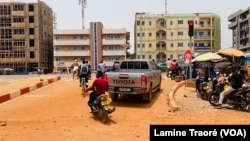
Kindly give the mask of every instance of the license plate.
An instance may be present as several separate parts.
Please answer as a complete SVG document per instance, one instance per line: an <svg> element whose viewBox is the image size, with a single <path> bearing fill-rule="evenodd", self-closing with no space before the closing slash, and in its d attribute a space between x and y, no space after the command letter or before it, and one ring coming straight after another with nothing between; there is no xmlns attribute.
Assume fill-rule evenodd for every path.
<svg viewBox="0 0 250 141"><path fill-rule="evenodd" d="M102 106L107 105L108 105L108 101L101 101L101 105L104 105Z"/></svg>
<svg viewBox="0 0 250 141"><path fill-rule="evenodd" d="M130 88L119 88L119 91L124 91L129 92L130 90Z"/></svg>
<svg viewBox="0 0 250 141"><path fill-rule="evenodd" d="M209 87L207 86L202 87L206 90L207 89L209 89Z"/></svg>
<svg viewBox="0 0 250 141"><path fill-rule="evenodd" d="M228 88L230 86L228 85L224 85L224 90Z"/></svg>

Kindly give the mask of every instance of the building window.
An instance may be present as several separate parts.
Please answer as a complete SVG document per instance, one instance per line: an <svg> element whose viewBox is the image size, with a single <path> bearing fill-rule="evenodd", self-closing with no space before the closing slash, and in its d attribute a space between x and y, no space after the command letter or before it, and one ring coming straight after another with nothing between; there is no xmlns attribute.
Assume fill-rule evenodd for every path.
<svg viewBox="0 0 250 141"><path fill-rule="evenodd" d="M178 20L178 24L183 24L183 20Z"/></svg>
<svg viewBox="0 0 250 141"><path fill-rule="evenodd" d="M146 22L142 21L142 25L145 25L145 23Z"/></svg>
<svg viewBox="0 0 250 141"><path fill-rule="evenodd" d="M80 47L80 50L85 50L85 48L84 47Z"/></svg>
<svg viewBox="0 0 250 141"><path fill-rule="evenodd" d="M142 59L145 59L145 55L142 55Z"/></svg>
<svg viewBox="0 0 250 141"><path fill-rule="evenodd" d="M140 21L137 21L137 25L140 25Z"/></svg>
<svg viewBox="0 0 250 141"><path fill-rule="evenodd" d="M29 41L29 45L30 47L34 47L35 41L34 43L34 39L30 39Z"/></svg>
<svg viewBox="0 0 250 141"><path fill-rule="evenodd" d="M109 56L109 60L120 60L120 56Z"/></svg>
<svg viewBox="0 0 250 141"><path fill-rule="evenodd" d="M151 42L150 44L149 42L149 48L153 47L152 46Z"/></svg>
<svg viewBox="0 0 250 141"><path fill-rule="evenodd" d="M172 36L175 34L172 32L169 34Z"/></svg>
<svg viewBox="0 0 250 141"><path fill-rule="evenodd" d="M76 47L75 45L73 48L73 51L77 51L78 49L77 45Z"/></svg>
<svg viewBox="0 0 250 141"><path fill-rule="evenodd" d="M170 21L170 25L173 25L173 21Z"/></svg>
<svg viewBox="0 0 250 141"><path fill-rule="evenodd" d="M137 33L138 38L140 35L140 33Z"/></svg>
<svg viewBox="0 0 250 141"><path fill-rule="evenodd" d="M122 38L118 35L109 35L108 38L110 40L116 40Z"/></svg>
<svg viewBox="0 0 250 141"><path fill-rule="evenodd" d="M178 36L183 36L183 32L178 32Z"/></svg>
<svg viewBox="0 0 250 141"><path fill-rule="evenodd" d="M146 36L144 35L146 34L142 33L142 37Z"/></svg>
<svg viewBox="0 0 250 141"><path fill-rule="evenodd" d="M152 35L152 33L149 33L149 37L153 36Z"/></svg>
<svg viewBox="0 0 250 141"><path fill-rule="evenodd" d="M140 59L140 55L137 55L137 58Z"/></svg>
<svg viewBox="0 0 250 141"><path fill-rule="evenodd" d="M140 44L137 44L137 48L140 48Z"/></svg>
<svg viewBox="0 0 250 141"><path fill-rule="evenodd" d="M183 43L178 43L178 47L183 47Z"/></svg>
<svg viewBox="0 0 250 141"><path fill-rule="evenodd" d="M73 40L75 40L79 38L77 36L73 36Z"/></svg>
<svg viewBox="0 0 250 141"><path fill-rule="evenodd" d="M81 35L80 38L82 41L84 38L84 36Z"/></svg>
<svg viewBox="0 0 250 141"><path fill-rule="evenodd" d="M170 54L170 58L173 59L173 54Z"/></svg>
<svg viewBox="0 0 250 141"><path fill-rule="evenodd" d="M30 35L34 35L34 28L29 28L29 33Z"/></svg>
<svg viewBox="0 0 250 141"><path fill-rule="evenodd" d="M121 46L117 46L116 45L112 46L110 46L109 45L108 50L121 50L120 47Z"/></svg>
<svg viewBox="0 0 250 141"><path fill-rule="evenodd" d="M60 61L60 58L56 58L56 61Z"/></svg>
<svg viewBox="0 0 250 141"><path fill-rule="evenodd" d="M60 40L60 36L55 36L55 40Z"/></svg>
<svg viewBox="0 0 250 141"><path fill-rule="evenodd" d="M29 23L34 23L34 16L29 16Z"/></svg>
<svg viewBox="0 0 250 141"><path fill-rule="evenodd" d="M145 44L142 44L142 48L146 47L145 46Z"/></svg>
<svg viewBox="0 0 250 141"><path fill-rule="evenodd" d="M152 24L152 22L150 20L149 23L150 27Z"/></svg>
<svg viewBox="0 0 250 141"><path fill-rule="evenodd" d="M174 46L174 44L172 42L170 46L171 46L172 49Z"/></svg>
<svg viewBox="0 0 250 141"><path fill-rule="evenodd" d="M55 49L56 51L60 51L60 47L56 47Z"/></svg>
<svg viewBox="0 0 250 141"><path fill-rule="evenodd" d="M35 54L34 51L30 51L30 58L35 58Z"/></svg>
<svg viewBox="0 0 250 141"><path fill-rule="evenodd" d="M149 55L149 59L152 59L152 57L153 56Z"/></svg>
<svg viewBox="0 0 250 141"><path fill-rule="evenodd" d="M34 5L33 4L29 4L29 10L30 12L34 11Z"/></svg>
<svg viewBox="0 0 250 141"><path fill-rule="evenodd" d="M14 16L13 19L13 23L23 23L24 21L24 17L20 16Z"/></svg>

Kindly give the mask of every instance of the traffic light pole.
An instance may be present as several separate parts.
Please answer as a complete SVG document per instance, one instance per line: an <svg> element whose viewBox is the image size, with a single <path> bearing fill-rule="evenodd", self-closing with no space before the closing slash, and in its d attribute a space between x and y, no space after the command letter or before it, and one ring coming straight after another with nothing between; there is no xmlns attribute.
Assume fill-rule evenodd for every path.
<svg viewBox="0 0 250 141"><path fill-rule="evenodd" d="M191 81L192 75L192 62L190 60L189 67L190 73L189 78ZM192 36L190 36L190 41L189 46L192 53L193 55L192 44Z"/></svg>

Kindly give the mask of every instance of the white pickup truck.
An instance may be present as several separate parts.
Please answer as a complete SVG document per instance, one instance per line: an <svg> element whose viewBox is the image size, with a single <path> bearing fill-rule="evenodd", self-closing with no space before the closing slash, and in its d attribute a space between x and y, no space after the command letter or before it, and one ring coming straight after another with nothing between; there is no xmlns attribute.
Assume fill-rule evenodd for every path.
<svg viewBox="0 0 250 141"><path fill-rule="evenodd" d="M161 82L162 76L161 71L158 67L153 61L145 59L129 59L125 60L121 60L119 68L117 71L113 72L106 72L106 76L109 83L109 94L112 100L114 101L118 100L119 96L123 94L136 95L140 95L142 96L142 100L149 102L151 101L153 93L160 90L161 88Z"/></svg>

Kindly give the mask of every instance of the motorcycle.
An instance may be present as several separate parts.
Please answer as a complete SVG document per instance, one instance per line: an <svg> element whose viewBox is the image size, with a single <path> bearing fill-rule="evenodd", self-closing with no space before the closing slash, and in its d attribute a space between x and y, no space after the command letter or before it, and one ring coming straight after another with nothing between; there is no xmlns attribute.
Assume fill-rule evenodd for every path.
<svg viewBox="0 0 250 141"><path fill-rule="evenodd" d="M199 76L196 78L196 92L198 96L199 96L204 100L208 100L208 97L211 90L209 88L208 82L205 81L204 78L205 77ZM213 83L215 82L214 80Z"/></svg>
<svg viewBox="0 0 250 141"><path fill-rule="evenodd" d="M172 71L167 69L166 74L167 78L169 78L172 72Z"/></svg>
<svg viewBox="0 0 250 141"><path fill-rule="evenodd" d="M244 87L235 90L229 94L225 96L223 100L223 104L227 104L233 106L234 108L238 108L243 111L245 111L249 110L250 102L250 86L242 86ZM220 95L221 92L226 89L230 86L228 82L224 81L220 81L216 86L216 90L211 92L209 95L208 100L210 104L214 106L218 106L218 103Z"/></svg>
<svg viewBox="0 0 250 141"><path fill-rule="evenodd" d="M115 111L115 107L114 107L111 109L109 109L108 95L106 94L102 94L96 98L93 103L94 108L91 108L91 112L94 116L96 118L104 123L107 123L108 121L108 114L110 114Z"/></svg>
<svg viewBox="0 0 250 141"><path fill-rule="evenodd" d="M178 70L173 70L169 71L169 72L171 80L175 80L175 76L178 76Z"/></svg>

